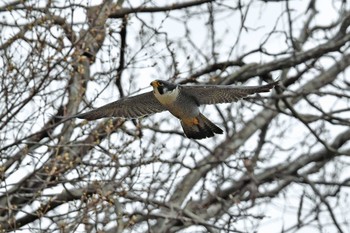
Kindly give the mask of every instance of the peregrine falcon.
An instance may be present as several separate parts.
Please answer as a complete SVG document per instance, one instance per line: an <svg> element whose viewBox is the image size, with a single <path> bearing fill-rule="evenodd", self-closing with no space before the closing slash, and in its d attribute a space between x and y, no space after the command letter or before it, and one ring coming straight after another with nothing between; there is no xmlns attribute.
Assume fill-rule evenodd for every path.
<svg viewBox="0 0 350 233"><path fill-rule="evenodd" d="M121 99L103 106L94 110L84 113L76 115L75 117L88 120L93 120L105 117L136 118L164 111L168 111L180 120L184 132L187 137L193 139L201 139L211 137L215 134L222 134L223 130L213 123L202 114L199 109L200 105L224 103L228 103L235 102L252 94L270 91L279 81L260 86L244 86L240 87L236 86L216 85L200 85L190 86L175 84L166 81L156 80L149 84L153 87L153 91L138 95Z"/></svg>

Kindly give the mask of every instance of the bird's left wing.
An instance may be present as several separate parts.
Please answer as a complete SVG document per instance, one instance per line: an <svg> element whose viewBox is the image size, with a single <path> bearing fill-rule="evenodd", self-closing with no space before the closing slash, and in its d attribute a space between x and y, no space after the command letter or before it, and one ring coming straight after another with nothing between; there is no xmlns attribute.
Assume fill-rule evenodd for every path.
<svg viewBox="0 0 350 233"><path fill-rule="evenodd" d="M203 104L209 104L228 103L235 102L250 95L257 93L266 92L270 91L274 86L278 84L278 81L260 86L238 86L212 85L190 86L181 86L181 87L185 94L191 96L195 98L198 104L202 105Z"/></svg>
<svg viewBox="0 0 350 233"><path fill-rule="evenodd" d="M83 119L92 120L109 117L132 118L130 119L141 117L147 115L153 114L159 112L167 110L163 105L162 106L151 91L146 93L130 97L123 98L114 102L108 104L101 107L88 112L76 115L75 117Z"/></svg>

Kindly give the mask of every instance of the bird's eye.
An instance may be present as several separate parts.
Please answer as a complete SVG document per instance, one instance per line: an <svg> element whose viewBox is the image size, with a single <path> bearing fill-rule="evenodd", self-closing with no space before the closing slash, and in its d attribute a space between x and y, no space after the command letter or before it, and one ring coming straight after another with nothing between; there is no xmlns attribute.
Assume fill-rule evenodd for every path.
<svg viewBox="0 0 350 233"><path fill-rule="evenodd" d="M163 84L156 80L154 82L153 80L150 84L151 86L156 87L163 86Z"/></svg>

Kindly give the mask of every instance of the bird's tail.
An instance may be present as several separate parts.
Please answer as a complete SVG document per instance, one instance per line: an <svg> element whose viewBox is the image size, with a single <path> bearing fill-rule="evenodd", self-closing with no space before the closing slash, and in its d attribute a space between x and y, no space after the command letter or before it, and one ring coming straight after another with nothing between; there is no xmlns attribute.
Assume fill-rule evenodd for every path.
<svg viewBox="0 0 350 233"><path fill-rule="evenodd" d="M200 113L199 116L193 118L187 119L183 119L181 120L181 124L185 134L188 138L197 139L201 139L214 136L215 132L217 134L222 134L223 130L221 129L205 117L205 116Z"/></svg>

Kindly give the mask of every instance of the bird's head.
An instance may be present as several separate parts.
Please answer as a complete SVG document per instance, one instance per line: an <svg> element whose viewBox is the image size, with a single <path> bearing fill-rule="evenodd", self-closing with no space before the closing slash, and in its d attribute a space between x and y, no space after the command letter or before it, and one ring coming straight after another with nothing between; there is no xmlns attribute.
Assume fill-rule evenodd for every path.
<svg viewBox="0 0 350 233"><path fill-rule="evenodd" d="M175 88L176 90L177 85L171 83L166 81L160 80L155 80L150 83L150 84L153 88L154 93L159 93L161 95L165 94L174 90Z"/></svg>

